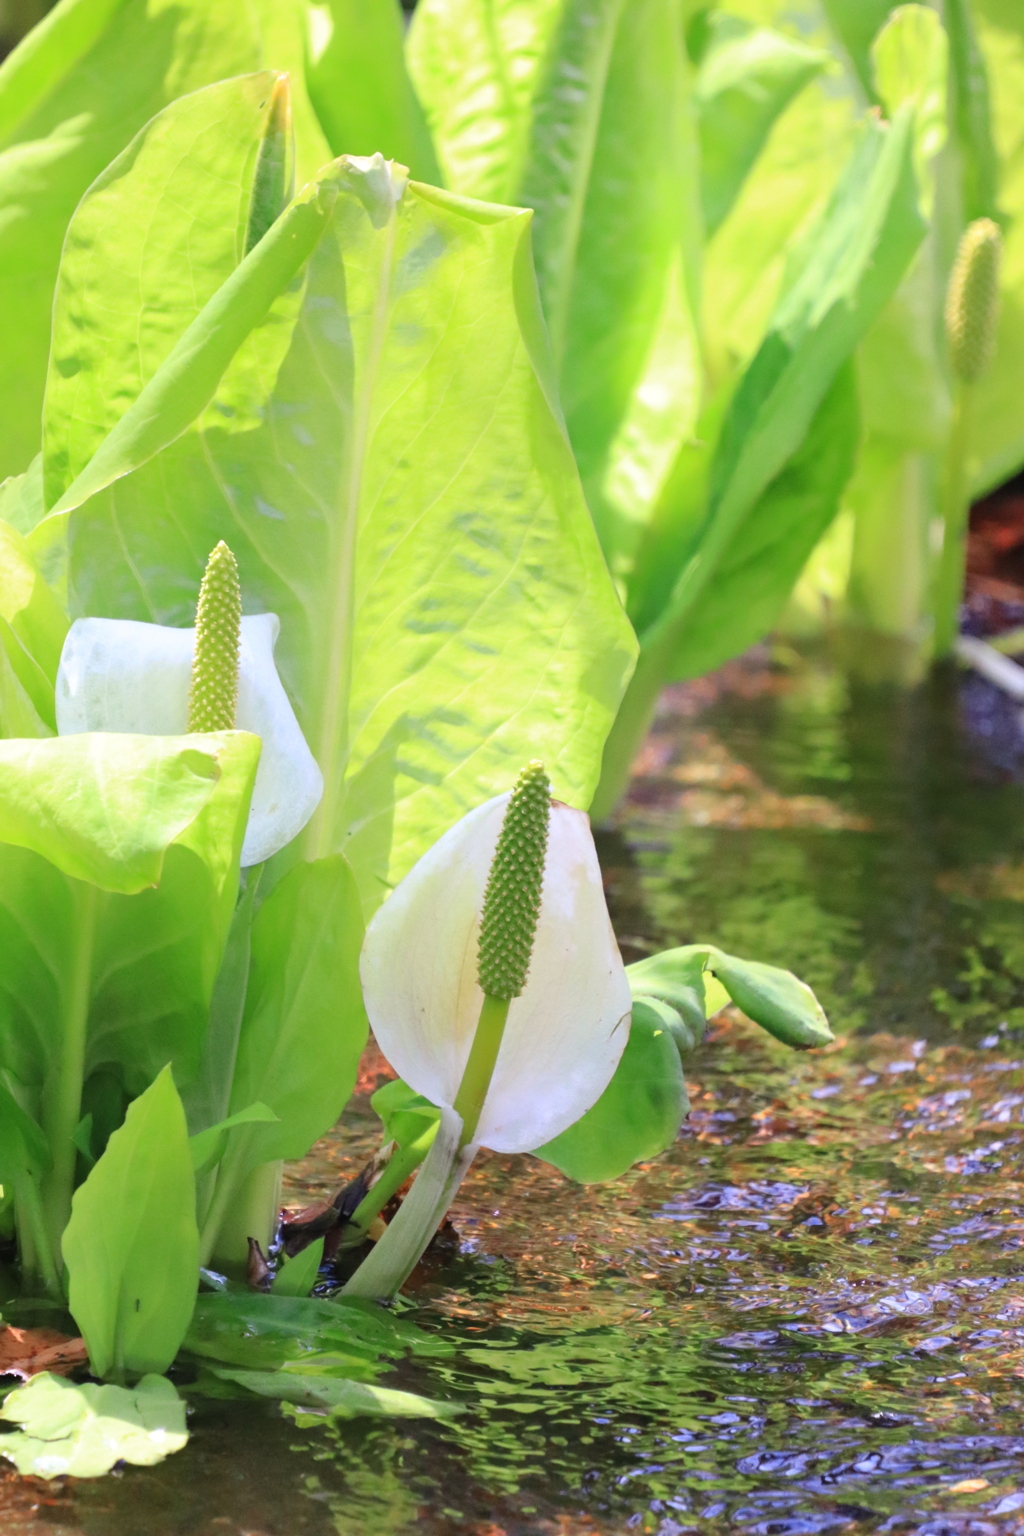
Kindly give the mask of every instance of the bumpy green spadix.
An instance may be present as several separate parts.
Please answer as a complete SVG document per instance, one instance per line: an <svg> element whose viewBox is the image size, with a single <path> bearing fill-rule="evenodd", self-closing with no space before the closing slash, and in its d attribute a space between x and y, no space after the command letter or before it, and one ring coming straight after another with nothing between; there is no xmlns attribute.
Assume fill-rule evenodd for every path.
<svg viewBox="0 0 1024 1536"><path fill-rule="evenodd" d="M1003 238L998 225L992 219L982 218L971 223L964 232L959 245L948 288L945 318L952 365L956 376L967 384L974 383L986 369L994 352L999 300L999 273Z"/></svg>
<svg viewBox="0 0 1024 1536"><path fill-rule="evenodd" d="M189 697L188 731L200 733L234 729L236 723L241 619L241 598L237 562L229 547L222 540L210 554L200 589L196 616L194 656Z"/></svg>
<svg viewBox="0 0 1024 1536"><path fill-rule="evenodd" d="M512 793L494 855L485 892L479 946L478 977L482 991L488 996L508 1001L521 994L525 985L539 916L551 799L550 783L542 762L533 761L523 769Z"/></svg>

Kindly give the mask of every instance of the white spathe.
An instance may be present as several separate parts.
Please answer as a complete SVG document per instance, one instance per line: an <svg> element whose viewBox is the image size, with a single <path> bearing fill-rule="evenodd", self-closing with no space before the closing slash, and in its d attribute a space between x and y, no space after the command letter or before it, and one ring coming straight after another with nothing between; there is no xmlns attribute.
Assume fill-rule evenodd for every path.
<svg viewBox="0 0 1024 1536"><path fill-rule="evenodd" d="M180 629L136 621L86 617L73 622L64 643L56 683L56 722L60 736L93 731L154 735L178 735L187 732L188 701L195 639L195 629ZM262 748L241 858L243 867L262 862L290 842L308 822L323 794L322 774L307 745L276 670L273 650L280 629L278 617L271 613L241 618L241 631L237 728L260 736Z"/></svg>
<svg viewBox="0 0 1024 1536"><path fill-rule="evenodd" d="M579 1119L607 1087L628 1040L632 997L605 904L601 875L587 815L557 802L552 806L539 921L525 989L510 1005L499 1054L473 1142L501 1152L524 1152L542 1145ZM376 1039L391 1065L412 1088L443 1108L451 1107L460 1084L484 997L477 981L478 936L486 882L510 795L491 799L465 816L421 858L370 922L362 952L361 970L366 1008Z"/></svg>

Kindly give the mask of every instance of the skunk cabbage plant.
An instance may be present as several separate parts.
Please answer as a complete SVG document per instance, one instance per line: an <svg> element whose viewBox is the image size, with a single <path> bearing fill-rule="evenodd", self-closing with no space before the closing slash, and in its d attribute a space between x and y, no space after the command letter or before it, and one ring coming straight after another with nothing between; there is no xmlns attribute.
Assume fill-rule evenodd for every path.
<svg viewBox="0 0 1024 1536"><path fill-rule="evenodd" d="M468 202L414 182L379 156L334 161L292 201L267 144L267 123L287 124L287 84L267 73L216 83L163 109L84 195L68 230L57 280L40 465L4 490L0 533L0 947L0 1223L16 1235L24 1284L69 1298L101 1372L162 1370L195 1295L196 1273L167 1254L244 1264L248 1239L271 1239L281 1159L299 1156L335 1121L351 1090L367 1029L357 967L366 914L455 820L506 786L530 747L547 753L563 801L585 806L598 776L601 745L633 661L633 640L603 563L557 408L529 267L529 212ZM230 681L201 684L205 597L195 609L207 554L223 540L238 558L230 621L212 625ZM162 1159L163 1177L147 1186L145 1170Z"/></svg>

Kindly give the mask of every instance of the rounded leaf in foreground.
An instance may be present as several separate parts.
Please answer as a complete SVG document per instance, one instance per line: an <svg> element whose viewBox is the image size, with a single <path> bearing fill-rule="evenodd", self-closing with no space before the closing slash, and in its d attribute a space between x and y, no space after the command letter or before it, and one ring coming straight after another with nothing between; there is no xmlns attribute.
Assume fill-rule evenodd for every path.
<svg viewBox="0 0 1024 1536"><path fill-rule="evenodd" d="M126 620L87 618L74 621L64 644L56 684L56 716L59 735L98 731L152 735L180 735L186 733L195 631ZM243 867L262 862L291 841L309 821L323 793L322 775L306 743L275 667L273 652L280 626L276 614L265 614L242 618L236 728L258 735L263 743L241 859Z"/></svg>
<svg viewBox="0 0 1024 1536"><path fill-rule="evenodd" d="M555 802L552 806L539 920L525 987L511 1002L496 1065L476 1133L476 1141L497 1151L528 1151L567 1129L598 1099L612 1077L628 1038L632 998L608 915L589 821L586 814ZM370 923L360 964L367 1010L379 1046L402 1079L437 1105L452 1106L460 1084L484 997L477 980L479 927L488 875L508 801L506 793L471 811L421 858Z"/></svg>

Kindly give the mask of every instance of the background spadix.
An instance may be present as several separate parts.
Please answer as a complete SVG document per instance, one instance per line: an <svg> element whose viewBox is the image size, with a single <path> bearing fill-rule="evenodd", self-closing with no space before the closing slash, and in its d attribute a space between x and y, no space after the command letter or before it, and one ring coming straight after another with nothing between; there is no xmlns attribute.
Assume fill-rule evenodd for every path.
<svg viewBox="0 0 1024 1536"><path fill-rule="evenodd" d="M88 618L73 623L63 648L56 686L56 716L59 735L93 731L177 736L186 732L195 631L130 621ZM305 741L277 673L273 653L279 629L277 615L265 614L242 618L237 727L261 737L262 749L241 858L244 867L263 861L294 838L308 822L323 793L322 775Z"/></svg>
<svg viewBox="0 0 1024 1536"><path fill-rule="evenodd" d="M502 1042L474 1140L506 1152L529 1151L579 1119L609 1083L628 1040L631 995L607 913L596 853L587 815L558 803L552 805L539 920L525 990L511 1002ZM454 1104L484 997L477 981L479 926L488 874L510 795L504 794L471 811L420 860L370 924L360 963L366 1006L378 1043L395 1069L414 1089L438 1105Z"/></svg>

